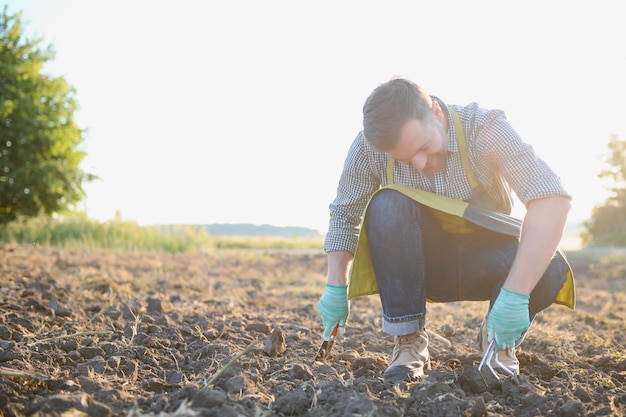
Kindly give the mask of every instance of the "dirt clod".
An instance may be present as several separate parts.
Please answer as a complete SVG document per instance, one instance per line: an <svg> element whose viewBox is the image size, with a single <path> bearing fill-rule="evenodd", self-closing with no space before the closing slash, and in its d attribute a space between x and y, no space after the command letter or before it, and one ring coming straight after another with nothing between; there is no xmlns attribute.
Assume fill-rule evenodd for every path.
<svg viewBox="0 0 626 417"><path fill-rule="evenodd" d="M265 353L271 357L276 357L282 355L286 350L286 339L284 331L280 329L275 329L266 340L264 350Z"/></svg>

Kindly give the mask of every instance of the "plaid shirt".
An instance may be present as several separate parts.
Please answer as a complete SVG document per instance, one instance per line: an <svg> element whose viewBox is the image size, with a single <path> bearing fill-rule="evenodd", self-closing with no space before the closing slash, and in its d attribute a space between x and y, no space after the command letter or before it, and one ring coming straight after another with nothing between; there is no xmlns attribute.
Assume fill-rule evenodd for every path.
<svg viewBox="0 0 626 417"><path fill-rule="evenodd" d="M503 111L481 109L475 102L465 106L450 105L458 113L464 131L470 163L479 183L491 198L505 208L512 189L525 206L530 200L559 195L570 198L559 178L543 160L536 156L531 146L523 142L508 122ZM376 150L366 141L361 130L350 147L339 182L336 197L330 205L330 221L324 247L325 251L345 250L354 253L356 249L362 216L369 200L378 189L388 183L386 171L387 154ZM394 167L394 182L468 202L472 194L472 189L464 171L460 156L457 137L452 118L446 106L437 97L432 98L438 100L448 114L448 144L445 168L434 174L434 184L422 173L411 166L396 163Z"/></svg>

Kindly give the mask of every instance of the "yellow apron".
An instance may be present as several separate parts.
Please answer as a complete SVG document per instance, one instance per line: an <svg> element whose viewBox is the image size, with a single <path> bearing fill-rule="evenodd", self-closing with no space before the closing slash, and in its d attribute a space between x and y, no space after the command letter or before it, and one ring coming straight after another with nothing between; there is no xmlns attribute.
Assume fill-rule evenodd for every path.
<svg viewBox="0 0 626 417"><path fill-rule="evenodd" d="M400 192L415 201L432 209L437 219L444 230L455 233L470 233L474 224L496 232L516 237L520 236L521 221L505 214L489 210L464 201L451 198L426 191L399 184L393 182L394 161L390 156L387 163L387 178L389 183L378 191L392 189ZM369 251L369 246L365 221L365 215L363 215L359 238L351 270L348 293L348 299L379 293ZM566 280L556 297L554 302L573 309L575 305L575 289L573 272L563 252L559 250L559 254L567 265ZM452 115L458 139L462 163L471 185L474 189L478 183L469 163L464 134L458 115L454 110L449 109Z"/></svg>

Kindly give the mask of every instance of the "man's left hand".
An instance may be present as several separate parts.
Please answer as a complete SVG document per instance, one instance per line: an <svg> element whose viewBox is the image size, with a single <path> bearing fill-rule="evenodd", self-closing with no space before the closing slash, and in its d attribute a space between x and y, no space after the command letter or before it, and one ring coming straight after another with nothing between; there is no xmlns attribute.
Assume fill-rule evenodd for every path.
<svg viewBox="0 0 626 417"><path fill-rule="evenodd" d="M496 349L500 350L515 347L515 343L530 326L529 311L529 295L508 290L502 287L500 293L493 306L488 316L488 324L487 328L489 341L495 340L496 344Z"/></svg>

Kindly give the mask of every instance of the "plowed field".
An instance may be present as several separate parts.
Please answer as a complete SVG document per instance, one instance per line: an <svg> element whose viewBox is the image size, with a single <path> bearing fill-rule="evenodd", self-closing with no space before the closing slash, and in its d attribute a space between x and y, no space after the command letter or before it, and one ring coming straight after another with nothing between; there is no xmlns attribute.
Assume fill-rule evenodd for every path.
<svg viewBox="0 0 626 417"><path fill-rule="evenodd" d="M382 333L379 300L372 295L352 302L349 326L325 362L313 362L321 341L322 329L316 306L325 281L326 256L317 252L217 252L206 254L166 254L82 251L7 245L0 250L0 415L125 416L601 416L623 416L626 410L626 265L598 257L570 256L577 280L578 300L576 311L554 305L536 319L518 356L522 365L520 379L499 381L476 369L483 353L477 349L476 333L488 306L484 303L429 304L428 319L433 365L424 381L392 387L381 382L392 348L392 338Z"/></svg>

